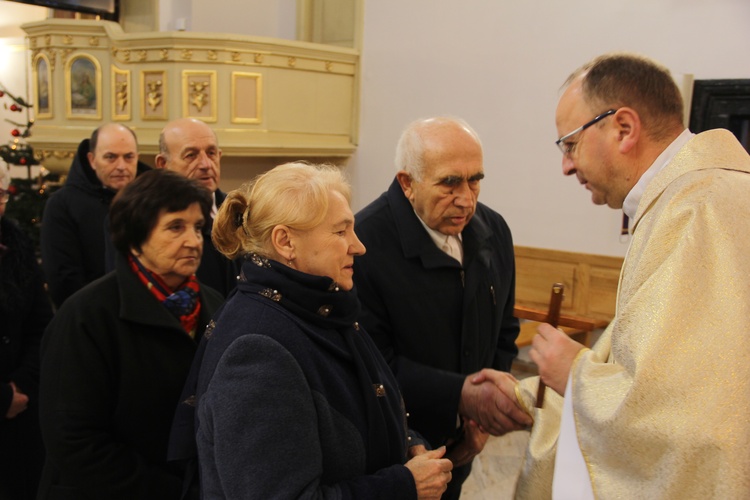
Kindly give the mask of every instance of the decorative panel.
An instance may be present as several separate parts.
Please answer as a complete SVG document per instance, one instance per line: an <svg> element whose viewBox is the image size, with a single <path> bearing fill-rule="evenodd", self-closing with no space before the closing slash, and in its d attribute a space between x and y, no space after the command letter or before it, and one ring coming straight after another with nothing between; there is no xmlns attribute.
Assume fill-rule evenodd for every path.
<svg viewBox="0 0 750 500"><path fill-rule="evenodd" d="M111 97L112 108L111 110L112 120L117 121L126 121L131 119L132 115L131 111L132 103L131 71L127 70L122 70L112 65L111 78Z"/></svg>
<svg viewBox="0 0 750 500"><path fill-rule="evenodd" d="M196 118L208 123L213 123L217 121L217 78L216 71L204 71L182 70L182 116Z"/></svg>
<svg viewBox="0 0 750 500"><path fill-rule="evenodd" d="M88 54L80 54L69 58L65 67L65 88L66 118L71 119L102 120L102 84L101 65L97 59Z"/></svg>
<svg viewBox="0 0 750 500"><path fill-rule="evenodd" d="M232 72L231 97L231 109L232 113L231 120L232 123L261 123L262 119L262 75L258 73L236 72Z"/></svg>
<svg viewBox="0 0 750 500"><path fill-rule="evenodd" d="M207 121L216 134L225 156L250 156L316 158L346 157L355 150L357 141L359 98L359 53L357 49L306 42L229 34L181 32L124 33L117 23L93 20L48 19L23 25L29 41L36 99L41 105L30 143L45 159L44 167L63 173L70 163L57 160L76 150L80 140L100 125L113 120L137 130L141 154L157 154L159 134L167 121L186 116Z"/></svg>
<svg viewBox="0 0 750 500"><path fill-rule="evenodd" d="M35 111L35 118L41 120L53 118L53 111L52 98L54 94L50 88L52 80L51 73L51 68L48 56L42 53L38 53L33 59L32 66L33 91Z"/></svg>
<svg viewBox="0 0 750 500"><path fill-rule="evenodd" d="M165 71L141 71L141 78L140 94L141 98L141 118L144 120L167 120L167 77Z"/></svg>

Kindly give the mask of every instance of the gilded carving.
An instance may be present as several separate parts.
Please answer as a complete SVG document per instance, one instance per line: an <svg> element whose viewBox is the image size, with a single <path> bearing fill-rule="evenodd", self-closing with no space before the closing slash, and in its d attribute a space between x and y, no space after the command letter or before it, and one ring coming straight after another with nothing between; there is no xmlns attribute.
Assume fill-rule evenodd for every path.
<svg viewBox="0 0 750 500"><path fill-rule="evenodd" d="M129 50L125 50L121 52L123 61L125 62L129 62L130 61L131 51Z"/></svg>
<svg viewBox="0 0 750 500"><path fill-rule="evenodd" d="M64 35L63 38L63 44L68 45L72 45L73 43L73 37L69 35Z"/></svg>
<svg viewBox="0 0 750 500"><path fill-rule="evenodd" d="M116 96L117 110L120 112L124 112L128 103L128 81L119 81L115 82Z"/></svg>
<svg viewBox="0 0 750 500"><path fill-rule="evenodd" d="M192 50L188 49L183 49L181 53L181 58L185 60L191 60L193 55L193 54Z"/></svg>
<svg viewBox="0 0 750 500"><path fill-rule="evenodd" d="M69 160L75 158L75 153L71 151L49 150L43 150L41 151L35 151L35 157L40 160L45 160L50 158L54 158L60 160Z"/></svg>
<svg viewBox="0 0 750 500"><path fill-rule="evenodd" d="M162 80L157 80L153 81L146 82L147 88L147 93L146 100L149 107L153 110L154 112L161 102L162 98L161 88L162 84Z"/></svg>
<svg viewBox="0 0 750 500"><path fill-rule="evenodd" d="M141 118L145 120L163 120L167 118L167 107L169 102L168 91L168 76L165 70L144 70L140 72L140 93L141 97L139 99L141 111Z"/></svg>
<svg viewBox="0 0 750 500"><path fill-rule="evenodd" d="M263 54L257 53L254 56L254 62L258 64L260 64L263 62L264 58Z"/></svg>
<svg viewBox="0 0 750 500"><path fill-rule="evenodd" d="M100 41L99 42L99 38L95 36L91 36L89 39L89 45L92 46L98 46Z"/></svg>
<svg viewBox="0 0 750 500"><path fill-rule="evenodd" d="M45 45L49 46L51 43L51 35L45 35L44 41L45 39Z"/></svg>
<svg viewBox="0 0 750 500"><path fill-rule="evenodd" d="M211 123L217 120L217 71L200 71L182 70L182 115L185 117L191 117L198 118L206 122Z"/></svg>
<svg viewBox="0 0 750 500"><path fill-rule="evenodd" d="M34 49L37 48L37 38L35 37L29 37L30 48Z"/></svg>
<svg viewBox="0 0 750 500"><path fill-rule="evenodd" d="M139 50L137 53L137 57L140 62L146 61L147 57L147 51L145 50Z"/></svg>
<svg viewBox="0 0 750 500"><path fill-rule="evenodd" d="M165 48L166 49L161 49L160 54L161 60L168 60L169 56L169 50Z"/></svg>
<svg viewBox="0 0 750 500"><path fill-rule="evenodd" d="M192 90L190 95L191 103L200 113L206 104L208 100L208 95L205 90L209 87L209 81L193 81L189 83Z"/></svg>
<svg viewBox="0 0 750 500"><path fill-rule="evenodd" d="M241 55L240 53L235 51L231 53L231 58L233 62L238 62L240 61Z"/></svg>
<svg viewBox="0 0 750 500"><path fill-rule="evenodd" d="M129 120L132 118L131 109L131 72L128 70L122 70L113 65L111 68L111 93L113 97L111 101L111 114L113 120Z"/></svg>
<svg viewBox="0 0 750 500"><path fill-rule="evenodd" d="M297 60L296 57L289 57L287 61L289 67L294 68L296 65Z"/></svg>
<svg viewBox="0 0 750 500"><path fill-rule="evenodd" d="M61 61L63 64L66 63L68 56L75 50L70 48L66 48L61 50Z"/></svg>
<svg viewBox="0 0 750 500"><path fill-rule="evenodd" d="M333 63L330 61L326 61L325 63L325 67L326 71L331 72L332 72L333 68Z"/></svg>
<svg viewBox="0 0 750 500"><path fill-rule="evenodd" d="M214 61L217 60L217 52L214 50L210 50L207 52L207 56L208 60Z"/></svg>
<svg viewBox="0 0 750 500"><path fill-rule="evenodd" d="M54 49L48 49L47 54L48 52L50 63L50 68L53 73L55 71L56 61L56 50Z"/></svg>

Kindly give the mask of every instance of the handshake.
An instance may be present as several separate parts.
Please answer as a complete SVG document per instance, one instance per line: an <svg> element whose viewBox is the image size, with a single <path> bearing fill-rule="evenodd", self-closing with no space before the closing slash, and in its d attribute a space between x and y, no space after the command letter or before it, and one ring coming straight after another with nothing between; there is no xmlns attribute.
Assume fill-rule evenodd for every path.
<svg viewBox="0 0 750 500"><path fill-rule="evenodd" d="M518 382L511 374L491 369L484 369L476 373L468 376L464 381L459 406L459 414L466 420L470 420L477 424L483 431L494 436L501 436L511 431L524 429L532 424L533 420L516 397L515 387Z"/></svg>
<svg viewBox="0 0 750 500"><path fill-rule="evenodd" d="M458 440L448 443L448 451L446 455L456 467L470 462L484 447L489 435L500 436L512 431L528 428L533 422L532 418L523 408L516 398L515 387L518 382L511 374L491 369L484 369L465 378L463 386L458 410L464 422L462 436Z"/></svg>

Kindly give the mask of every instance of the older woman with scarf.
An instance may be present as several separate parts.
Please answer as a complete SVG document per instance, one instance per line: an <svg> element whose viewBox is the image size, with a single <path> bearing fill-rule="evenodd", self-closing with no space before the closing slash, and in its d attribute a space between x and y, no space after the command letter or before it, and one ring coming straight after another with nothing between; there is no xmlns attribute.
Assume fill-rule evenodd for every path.
<svg viewBox="0 0 750 500"><path fill-rule="evenodd" d="M40 488L39 499L180 499L183 470L165 460L169 431L176 406L201 334L223 299L217 292L200 284L194 276L202 255L202 229L212 205L211 194L196 182L164 169L146 172L118 193L110 209L110 229L118 254L115 271L86 286L65 302L45 332L42 344L40 418L47 456Z"/></svg>
<svg viewBox="0 0 750 500"><path fill-rule="evenodd" d="M352 281L354 259L366 250L353 232L354 217L349 206L350 190L339 169L296 163L275 167L247 186L228 195L213 225L214 246L229 258L245 257L236 293L227 301L207 330L202 353L196 359L196 398L196 437L202 496L212 499L326 498L349 499L438 499L450 478L452 465L443 448L431 451L410 444L401 394L390 369L362 327L356 323L360 305Z"/></svg>

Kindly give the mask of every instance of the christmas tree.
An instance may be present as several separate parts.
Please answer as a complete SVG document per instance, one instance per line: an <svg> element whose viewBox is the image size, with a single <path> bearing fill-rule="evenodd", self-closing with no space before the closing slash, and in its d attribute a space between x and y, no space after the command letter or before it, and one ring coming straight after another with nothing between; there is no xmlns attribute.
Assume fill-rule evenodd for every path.
<svg viewBox="0 0 750 500"><path fill-rule="evenodd" d="M14 119L5 118L5 121L17 127L11 130L11 138L8 144L0 146L0 158L9 165L25 166L27 170L27 178L12 178L8 191L12 197L6 208L5 216L16 220L27 235L33 240L38 256L40 238L41 218L45 203L51 193L59 186L57 176L49 175L43 167L39 176L32 176L31 168L40 162L35 158L32 146L24 140L30 136L34 120L30 116L30 109L32 105L26 102L22 97L12 95L0 82L0 97L3 101L4 110L14 113L25 113L26 123L19 123ZM7 100L11 101L9 106Z"/></svg>

